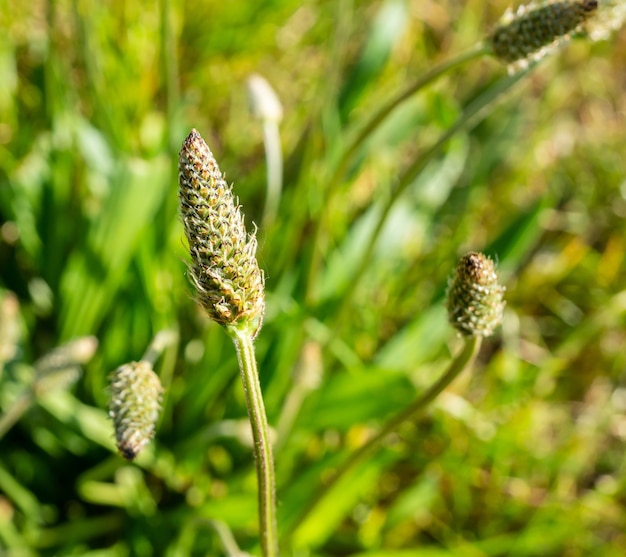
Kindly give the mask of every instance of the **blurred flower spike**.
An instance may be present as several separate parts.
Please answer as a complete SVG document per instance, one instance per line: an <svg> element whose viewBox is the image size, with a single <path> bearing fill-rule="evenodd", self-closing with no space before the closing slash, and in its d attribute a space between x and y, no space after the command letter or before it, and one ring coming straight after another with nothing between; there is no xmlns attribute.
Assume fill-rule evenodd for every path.
<svg viewBox="0 0 626 557"><path fill-rule="evenodd" d="M496 58L508 65L510 70L527 67L529 63L538 60L570 39L571 35L584 30L584 24L598 11L598 0L561 1L545 0L520 6L515 12L508 10L488 38L487 42Z"/></svg>
<svg viewBox="0 0 626 557"><path fill-rule="evenodd" d="M480 252L470 252L460 259L453 276L449 282L447 294L447 306L449 322L464 336L478 336L487 337L492 335L496 327L501 324L503 313L504 303L503 299L505 288L499 284L494 262Z"/></svg>
<svg viewBox="0 0 626 557"><path fill-rule="evenodd" d="M109 414L114 423L115 434L117 447L121 455L128 460L133 460L155 435L155 427L160 412L163 389L160 381L149 362L141 361L128 363L119 367L111 374L110 383L111 396L109 407Z"/></svg>

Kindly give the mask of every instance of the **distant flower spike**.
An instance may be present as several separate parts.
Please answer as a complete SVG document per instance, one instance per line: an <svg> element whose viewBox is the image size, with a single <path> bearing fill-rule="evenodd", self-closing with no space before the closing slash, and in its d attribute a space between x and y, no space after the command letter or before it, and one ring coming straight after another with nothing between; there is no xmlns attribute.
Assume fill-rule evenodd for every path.
<svg viewBox="0 0 626 557"><path fill-rule="evenodd" d="M112 373L110 382L111 396L109 407L109 414L114 423L116 443L121 455L128 460L133 460L146 445L151 441L155 434L155 427L161 406L161 400L163 389L160 381L149 362L141 361L125 364L119 367Z"/></svg>
<svg viewBox="0 0 626 557"><path fill-rule="evenodd" d="M461 258L449 283L447 294L447 306L449 321L461 334L468 336L479 336L486 337L492 335L495 328L501 323L504 305L503 297L505 288L498 284L498 278L493 261L481 253L471 252Z"/></svg>
<svg viewBox="0 0 626 557"><path fill-rule="evenodd" d="M179 196L183 221L192 260L189 270L192 281L198 293L199 302L212 319L224 326L248 327L256 334L261 324L264 311L264 277L256 259L257 242L254 234L248 236L244 223L244 218L230 187L225 181L214 157L209 148L198 132L194 128L184 142L179 156Z"/></svg>
<svg viewBox="0 0 626 557"><path fill-rule="evenodd" d="M598 0L559 1L545 0L518 7L516 12L508 11L488 38L487 41L496 57L513 68L517 66L524 67L530 62L539 59L563 42L569 39L572 33L580 31L583 24L598 10Z"/></svg>

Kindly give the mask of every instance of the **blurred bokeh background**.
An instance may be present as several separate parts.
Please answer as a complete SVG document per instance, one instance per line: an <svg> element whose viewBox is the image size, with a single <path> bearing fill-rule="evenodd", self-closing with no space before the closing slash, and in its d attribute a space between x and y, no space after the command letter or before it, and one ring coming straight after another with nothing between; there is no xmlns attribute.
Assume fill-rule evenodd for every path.
<svg viewBox="0 0 626 557"><path fill-rule="evenodd" d="M266 274L267 315L256 345L269 420L275 426L280 530L284 533L285 556L623 556L626 552L626 288L626 31L620 30L600 42L582 36L543 60L431 154L428 149L480 98L508 79L506 67L487 55L455 68L403 104L346 157L352 139L380 106L431 68L475 46L496 24L509 2L402 0L274 0L265 2L72 0L17 2L0 0L0 416L0 556L238 556L230 532L243 552L256 553L256 483L235 352L227 336L197 309L186 273L187 254L177 204L177 163L180 144L193 126L204 136L239 198L250 232L258 224L259 261ZM437 399L425 418L405 425L375 456L358 466L299 524L295 520L331 468L436 379L460 345L446 318L443 300L447 280L459 256L469 250L482 250L497 259L508 302L503 326L483 347L475 366ZM132 465L116 454L107 407L107 377L119 365L140 358L158 331L174 330L178 338L155 365L166 390L157 438ZM247 83L253 73L265 77L284 108L279 127L284 164L283 187L275 216L266 219L265 123L251 111ZM37 380L38 361L57 347L82 336L98 346L81 373L44 388ZM397 185L419 159L429 162L397 192Z"/></svg>

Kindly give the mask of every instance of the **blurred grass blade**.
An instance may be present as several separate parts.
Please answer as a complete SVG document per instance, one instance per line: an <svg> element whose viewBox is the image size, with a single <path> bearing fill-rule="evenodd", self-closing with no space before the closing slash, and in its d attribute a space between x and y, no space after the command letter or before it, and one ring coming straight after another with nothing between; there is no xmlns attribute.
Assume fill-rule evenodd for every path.
<svg viewBox="0 0 626 557"><path fill-rule="evenodd" d="M558 200L550 195L545 195L517 216L484 251L497 256L498 266L503 273L513 273L521 264L543 235L544 231L541 220L547 209L555 205Z"/></svg>
<svg viewBox="0 0 626 557"><path fill-rule="evenodd" d="M0 486L2 494L10 499L13 504L31 521L38 522L42 519L44 511L35 494L19 483L4 467L0 462Z"/></svg>
<svg viewBox="0 0 626 557"><path fill-rule="evenodd" d="M339 176L343 174L351 158L379 127L385 123L393 113L415 94L444 74L455 68L487 53L487 49L480 43L475 47L463 52L428 71L407 87L397 93L375 110L374 115L367 114L362 123L357 124L359 129L354 138L350 140L335 175Z"/></svg>
<svg viewBox="0 0 626 557"><path fill-rule="evenodd" d="M384 470L398 456L388 452L378 454L366 461L357 465L332 488L293 533L293 546L299 548L316 547L324 543L336 530L362 497L368 492L375 489ZM290 490L283 495L279 518L283 519L281 531L290 531L289 523L304 505L303 501L299 500L305 490L309 491L319 484L319 475L310 475L307 470L307 474L298 478L298 482L293 486L294 490ZM307 498L313 497L313 493L308 493ZM314 467L308 470L315 471L318 467Z"/></svg>
<svg viewBox="0 0 626 557"><path fill-rule="evenodd" d="M371 27L368 39L358 60L351 70L343 86L338 99L341 117L345 120L350 111L368 86L380 75L390 56L392 50L396 43L402 36L408 16L405 0L387 0L380 8Z"/></svg>
<svg viewBox="0 0 626 557"><path fill-rule="evenodd" d="M62 279L61 290L63 301L61 320L62 339L94 331L99 325L123 281L129 264L142 234L155 225L154 216L170 186L169 160L163 157L149 163L136 159L128 160L114 179L110 194L102 211L95 219L86 239L85 249L72 254Z"/></svg>
<svg viewBox="0 0 626 557"><path fill-rule="evenodd" d="M353 296L358 290L357 286L363 278L372 260L372 256L379 243L381 234L396 202L403 193L424 170L430 162L440 155L447 143L461 130L471 128L487 116L494 107L497 102L502 100L510 91L512 87L526 75L529 69L499 79L474 99L468 103L463 112L452 126L447 130L428 148L421 154L416 157L414 161L399 178L381 212L369 240L368 245L354 274L349 283L349 288L343 291L341 297L342 305L337 314L337 321L343 321L352 301Z"/></svg>
<svg viewBox="0 0 626 557"><path fill-rule="evenodd" d="M114 453L116 452L110 421L105 411L93 407L85 404L76 399L71 393L63 392L55 392L39 399L40 405L59 421L75 431L80 431L85 438L102 446Z"/></svg>

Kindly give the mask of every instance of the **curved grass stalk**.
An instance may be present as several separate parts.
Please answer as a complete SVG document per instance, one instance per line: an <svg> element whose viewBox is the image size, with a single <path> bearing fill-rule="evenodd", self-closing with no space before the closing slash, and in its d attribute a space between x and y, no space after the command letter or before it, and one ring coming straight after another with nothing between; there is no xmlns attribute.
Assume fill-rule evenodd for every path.
<svg viewBox="0 0 626 557"><path fill-rule="evenodd" d="M279 128L277 121L267 119L263 121L263 140L265 151L267 169L266 174L267 185L265 205L262 219L263 227L267 228L275 221L280 201L282 191L283 173L283 165L282 152Z"/></svg>
<svg viewBox="0 0 626 557"><path fill-rule="evenodd" d="M217 535L223 547L226 557L250 557L249 555L241 550L237 544L232 532L227 524L221 520L213 519L205 520L200 523L205 524L213 529Z"/></svg>
<svg viewBox="0 0 626 557"><path fill-rule="evenodd" d="M442 150L450 139L460 130L473 126L486 117L497 101L501 100L507 92L530 71L531 67L525 70L502 78L486 91L469 104L454 124L440 136L438 140L416 159L400 178L384 206L360 263L352 279L349 283L349 288L344 291L341 297L341 306L337 313L337 323L341 323L350 306L351 300L371 261L377 241L387 221L389 215L395 203L420 173Z"/></svg>
<svg viewBox="0 0 626 557"><path fill-rule="evenodd" d="M481 42L473 47L442 63L432 68L415 81L400 91L379 108L362 127L358 133L346 148L330 179L326 182L330 185L326 195L326 206L331 206L333 198L337 191L336 185L340 183L353 156L374 131L381 125L392 112L407 100L420 91L451 70L468 62L491 52L489 46ZM312 258L307 279L307 285L305 291L307 300L312 299L312 288L315 283L319 266L321 234L322 230L321 219L318 219L314 233Z"/></svg>
<svg viewBox="0 0 626 557"><path fill-rule="evenodd" d="M342 174L350 159L367 138L383 123L387 116L407 100L421 90L449 71L474 59L490 53L491 49L485 43L479 43L473 47L451 58L432 68L415 81L399 92L379 108L371 117L362 128L346 149L338 168L338 174Z"/></svg>
<svg viewBox="0 0 626 557"><path fill-rule="evenodd" d="M84 336L71 341L54 349L36 362L33 366L33 376L32 383L24 389L22 393L13 401L4 413L0 415L0 439L17 423L26 411L36 402L37 398L52 392L65 390L79 378L81 366L90 361L98 345L97 338L90 336Z"/></svg>

